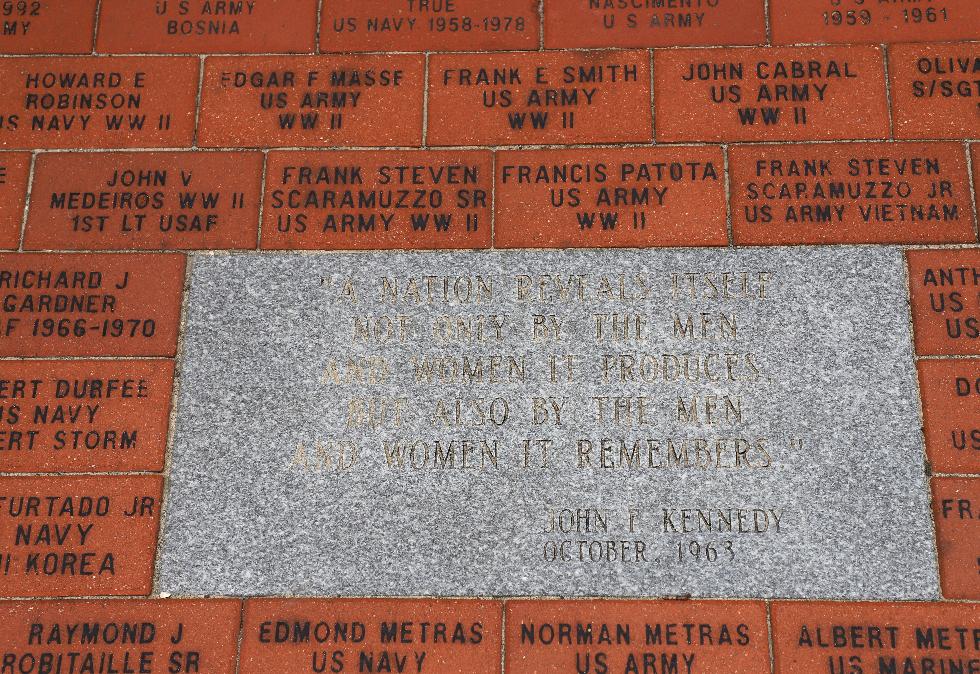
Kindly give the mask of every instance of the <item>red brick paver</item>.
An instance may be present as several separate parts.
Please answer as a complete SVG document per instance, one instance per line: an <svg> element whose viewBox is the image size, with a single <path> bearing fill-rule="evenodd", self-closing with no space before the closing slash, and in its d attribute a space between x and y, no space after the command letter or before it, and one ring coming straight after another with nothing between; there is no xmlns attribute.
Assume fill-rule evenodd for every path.
<svg viewBox="0 0 980 674"><path fill-rule="evenodd" d="M180 255L92 255L0 254L0 290L3 300L0 316L0 356L169 356L175 355L186 260Z"/></svg>
<svg viewBox="0 0 980 674"><path fill-rule="evenodd" d="M980 605L923 603L774 602L771 609L775 662L775 671L780 674L811 672L936 672L968 671L979 666Z"/></svg>
<svg viewBox="0 0 980 674"><path fill-rule="evenodd" d="M0 156L0 248L7 249L14 249L18 247L20 238L31 159L28 153L5 153Z"/></svg>
<svg viewBox="0 0 980 674"><path fill-rule="evenodd" d="M980 138L980 43L960 43L956 44L913 44L895 45L889 51L889 71L896 138ZM980 15L980 4L976 4L978 15Z"/></svg>
<svg viewBox="0 0 980 674"><path fill-rule="evenodd" d="M433 145L482 145L540 143L566 144L578 143L641 142L651 140L649 54L644 50L595 53L568 52L539 54L509 53L466 55L434 55L430 58L428 140Z"/></svg>
<svg viewBox="0 0 980 674"><path fill-rule="evenodd" d="M263 158L258 152L187 153L142 153L42 154L37 160L24 245L26 249L108 250L117 249L213 249L252 248L256 247Z"/></svg>
<svg viewBox="0 0 980 674"><path fill-rule="evenodd" d="M831 144L733 146L730 153L733 233L737 244L766 245L834 243L967 243L976 241L966 158L962 145L950 143L869 144L845 143Z"/></svg>
<svg viewBox="0 0 980 674"><path fill-rule="evenodd" d="M507 643L506 670L509 674L556 674L568 672L630 672L695 671L764 674L769 672L769 648L765 606L760 602L616 601L546 601L509 601L506 606Z"/></svg>
<svg viewBox="0 0 980 674"><path fill-rule="evenodd" d="M533 0L454 0L434 2L421 1L393 3L388 0L332 0L323 5L320 46L326 52L405 51L476 51L538 48L540 25L537 1Z"/></svg>
<svg viewBox="0 0 980 674"><path fill-rule="evenodd" d="M21 601L0 603L0 667L12 672L100 672L122 674L169 672L234 674L241 602L236 600L210 599L206 600L104 600L33 602Z"/></svg>
<svg viewBox="0 0 980 674"><path fill-rule="evenodd" d="M0 54L27 54L40 53L73 54L89 53L92 49L97 0L8 0L0 6L0 24L2 31L0 38Z"/></svg>
<svg viewBox="0 0 980 674"><path fill-rule="evenodd" d="M52 361L0 361L0 399L3 427L0 434L0 472L77 472L163 470L174 368L169 361Z"/></svg>
<svg viewBox="0 0 980 674"><path fill-rule="evenodd" d="M204 0L169 0L165 2L154 0L101 0L100 27L97 47L100 52L119 53L212 53L313 52L318 0L253 0L249 2L208 2Z"/></svg>
<svg viewBox="0 0 980 674"><path fill-rule="evenodd" d="M7 105L0 115L0 146L13 149L94 147L98 148L171 147L189 144L193 137L199 64L197 59L185 57L79 57L71 58L0 59L0 97Z"/></svg>
<svg viewBox="0 0 980 674"><path fill-rule="evenodd" d="M817 140L836 139L875 139L888 137L888 111L881 49L871 46L825 47L676 50L655 51L654 66L657 141Z"/></svg>
<svg viewBox="0 0 980 674"><path fill-rule="evenodd" d="M980 478L934 478L932 482L933 510L935 519L941 583L944 597L959 599L980 599Z"/></svg>
<svg viewBox="0 0 980 674"><path fill-rule="evenodd" d="M968 473L980 475L980 362L973 360L920 361L918 365L923 408L926 447L933 471L944 473Z"/></svg>
<svg viewBox="0 0 980 674"><path fill-rule="evenodd" d="M268 161L262 247L268 249L420 249L489 248L491 236L491 208L493 184L492 158L489 152L430 151L410 152L322 152L318 153L272 152Z"/></svg>
<svg viewBox="0 0 980 674"><path fill-rule="evenodd" d="M321 57L210 57L205 63L199 135L200 143L206 146L296 146L301 145L378 146L419 144L421 138L424 65L422 57L409 55L357 55Z"/></svg>
<svg viewBox="0 0 980 674"><path fill-rule="evenodd" d="M488 601L412 600L385 599L358 600L249 599L245 604L240 673L245 674L264 674L271 671L318 671L430 672L434 674L496 674L500 672L501 629L501 604ZM310 638L297 638L308 633Z"/></svg>
<svg viewBox="0 0 980 674"><path fill-rule="evenodd" d="M977 39L976 27L980 21L980 6L972 0L932 0L928 2L883 2L864 0L770 0L770 17L774 44L826 42L830 43L927 41L936 40Z"/></svg>
<svg viewBox="0 0 980 674"><path fill-rule="evenodd" d="M157 476L86 476L82 477L0 477L0 547L3 557L0 561L0 596L48 597L98 595L131 595L150 594L162 494L162 478Z"/></svg>
<svg viewBox="0 0 980 674"><path fill-rule="evenodd" d="M908 259L911 289L911 300L916 350L921 355L980 355L980 249L944 251L908 251Z"/></svg>
<svg viewBox="0 0 980 674"><path fill-rule="evenodd" d="M498 153L497 162L495 245L502 248L525 247L680 246L727 245L724 162L720 148L689 147L677 148L584 150L550 150Z"/></svg>
<svg viewBox="0 0 980 674"><path fill-rule="evenodd" d="M544 0L545 29L545 47L550 48L656 47L713 45L745 45L760 44L765 41L765 13L763 0L720 0L709 2L676 3L660 2L623 2L619 0Z"/></svg>

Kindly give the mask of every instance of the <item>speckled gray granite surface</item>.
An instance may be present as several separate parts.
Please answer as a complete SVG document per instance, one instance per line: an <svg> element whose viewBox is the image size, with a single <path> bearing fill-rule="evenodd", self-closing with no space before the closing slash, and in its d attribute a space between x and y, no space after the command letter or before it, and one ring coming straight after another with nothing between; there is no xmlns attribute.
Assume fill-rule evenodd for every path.
<svg viewBox="0 0 980 674"><path fill-rule="evenodd" d="M936 598L938 587L901 251L885 247L795 249L216 255L194 255L156 590L181 595L471 595Z"/></svg>

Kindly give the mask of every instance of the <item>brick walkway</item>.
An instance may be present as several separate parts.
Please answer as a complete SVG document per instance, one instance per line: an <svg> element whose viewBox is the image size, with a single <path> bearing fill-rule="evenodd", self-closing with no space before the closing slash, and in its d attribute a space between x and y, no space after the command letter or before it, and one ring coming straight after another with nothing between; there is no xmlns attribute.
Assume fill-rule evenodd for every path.
<svg viewBox="0 0 980 674"><path fill-rule="evenodd" d="M980 337L980 250L977 232L980 136L980 1L891 2L866 0L581 0L9 0L0 5L0 193L0 291L0 674L151 672L647 672L980 673ZM889 603L653 598L649 600L166 598L154 586L156 547L166 504L167 454L189 251L332 250L804 245L889 244L907 248L910 295L943 601Z"/></svg>

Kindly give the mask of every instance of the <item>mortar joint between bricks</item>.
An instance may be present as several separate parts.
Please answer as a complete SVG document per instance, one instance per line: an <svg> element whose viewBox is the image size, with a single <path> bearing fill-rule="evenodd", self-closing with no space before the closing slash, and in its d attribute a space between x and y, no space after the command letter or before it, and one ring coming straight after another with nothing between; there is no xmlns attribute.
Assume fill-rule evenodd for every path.
<svg viewBox="0 0 980 674"><path fill-rule="evenodd" d="M101 20L101 12L102 0L97 0L95 5L92 36L92 45L91 54L93 55L97 54L98 46L98 42L99 28Z"/></svg>
<svg viewBox="0 0 980 674"><path fill-rule="evenodd" d="M975 240L980 241L980 209L978 209L978 193L976 187L979 176L977 172L979 167L974 166L973 157L973 145L969 142L964 140L964 146L966 161L968 187L973 218L973 227Z"/></svg>
<svg viewBox="0 0 980 674"><path fill-rule="evenodd" d="M19 240L17 250L20 252L24 252L31 201L36 167L37 156L37 152L32 152L30 156L30 160L23 211L21 219Z"/></svg>

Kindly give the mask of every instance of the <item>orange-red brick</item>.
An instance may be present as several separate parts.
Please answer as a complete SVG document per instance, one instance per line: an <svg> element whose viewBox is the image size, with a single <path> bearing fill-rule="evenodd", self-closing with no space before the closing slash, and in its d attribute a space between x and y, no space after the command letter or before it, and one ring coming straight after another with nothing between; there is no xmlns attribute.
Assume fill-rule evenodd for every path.
<svg viewBox="0 0 980 674"><path fill-rule="evenodd" d="M332 0L323 4L320 38L321 49L325 52L400 51L481 51L515 49L537 49L539 44L540 19L537 0L453 0L437 3L428 3L429 9L418 8L421 3L393 3L388 0Z"/></svg>
<svg viewBox="0 0 980 674"><path fill-rule="evenodd" d="M248 599L245 604L240 674L265 674L272 671L293 672L324 671L416 671L432 674L500 674L502 605L492 601L413 599ZM310 622L313 639L307 643L296 642L289 633L290 624ZM347 625L348 638L335 638L336 625ZM382 637L382 625L389 631Z"/></svg>
<svg viewBox="0 0 980 674"><path fill-rule="evenodd" d="M889 49L888 58L895 137L900 138L980 138L980 42L952 44L912 44L894 45ZM976 13L975 27L980 25L980 3L973 2Z"/></svg>
<svg viewBox="0 0 980 674"><path fill-rule="evenodd" d="M215 12L216 3L203 0L170 0L166 4L152 0L101 0L98 51L112 53L235 53L295 52L311 53L314 47L316 27L317 0L262 0L242 3L241 13Z"/></svg>
<svg viewBox="0 0 980 674"><path fill-rule="evenodd" d="M7 249L16 249L19 244L30 168L31 156L26 153L2 153L0 157L0 248Z"/></svg>
<svg viewBox="0 0 980 674"><path fill-rule="evenodd" d="M848 672L939 672L951 662L968 668L980 666L976 640L980 626L980 606L969 604L890 602L886 603L822 602L774 602L771 609L776 674Z"/></svg>
<svg viewBox="0 0 980 674"><path fill-rule="evenodd" d="M980 599L980 478L934 478L932 482L933 506L936 529L941 586L945 597L959 599Z"/></svg>
<svg viewBox="0 0 980 674"><path fill-rule="evenodd" d="M736 49L657 50L654 57L656 141L714 141L868 139L887 138L889 130L883 59L880 48L871 46L849 47L750 48Z"/></svg>
<svg viewBox="0 0 980 674"><path fill-rule="evenodd" d="M185 257L178 255L70 255L13 253L0 256L0 289L3 303L0 308L0 356L175 356L184 281Z"/></svg>
<svg viewBox="0 0 980 674"><path fill-rule="evenodd" d="M766 674L770 671L768 634L765 605L761 602L621 601L544 601L509 601L506 605L506 637L505 671L509 674L563 674L567 672L648 672L683 671L723 672L735 674ZM571 625L573 640L577 625L590 626L593 644L574 644L558 636L562 625Z"/></svg>
<svg viewBox="0 0 980 674"><path fill-rule="evenodd" d="M923 360L918 363L920 388L923 406L926 448L933 471L944 473L980 473L980 361L956 359L952 360Z"/></svg>
<svg viewBox="0 0 980 674"><path fill-rule="evenodd" d="M544 0L545 31L545 47L555 48L654 47L716 45L752 45L764 43L766 39L764 1L760 0L719 0L713 3L695 3L694 11L674 11L669 3L661 3L659 8L653 3L605 3L586 0Z"/></svg>
<svg viewBox="0 0 980 674"><path fill-rule="evenodd" d="M973 0L932 0L918 3L898 2L871 2L867 0L771 0L769 9L773 44L806 43L906 42L940 40L977 39L977 27L980 23L980 5Z"/></svg>
<svg viewBox="0 0 980 674"><path fill-rule="evenodd" d="M493 183L492 155L483 151L365 151L349 152L270 152L267 168L262 247L268 249L419 249L489 248L491 239L491 210ZM358 200L361 193L374 193L380 202L376 208L359 208ZM324 198L324 190L333 196L328 200Z"/></svg>
<svg viewBox="0 0 980 674"><path fill-rule="evenodd" d="M646 51L465 54L438 54L430 56L428 126L428 142L433 145L561 144L651 141L651 121L649 57ZM563 89L568 97L561 99Z"/></svg>
<svg viewBox="0 0 980 674"><path fill-rule="evenodd" d="M256 247L263 158L259 152L144 152L91 154L51 153L40 155L36 161L31 207L25 235L25 249L105 250L110 249L219 249Z"/></svg>
<svg viewBox="0 0 980 674"><path fill-rule="evenodd" d="M43 53L76 54L88 53L92 50L97 0L7 0L0 8L0 20L3 24L3 34L0 38L0 54L24 54Z"/></svg>
<svg viewBox="0 0 980 674"><path fill-rule="evenodd" d="M911 287L911 300L916 350L919 355L980 355L980 249L932 250L910 251L907 254Z"/></svg>
<svg viewBox="0 0 980 674"><path fill-rule="evenodd" d="M980 144L973 144L971 147L971 163L973 171L974 183L974 188L975 206L979 214L980 212Z"/></svg>
<svg viewBox="0 0 980 674"><path fill-rule="evenodd" d="M89 472L160 471L163 467L173 384L173 363L169 361L112 361L0 361L0 472Z"/></svg>
<svg viewBox="0 0 980 674"><path fill-rule="evenodd" d="M724 161L720 148L686 147L676 148L546 150L497 153L495 245L499 247L615 247L727 245Z"/></svg>
<svg viewBox="0 0 980 674"><path fill-rule="evenodd" d="M189 145L193 136L199 66L199 60L191 57L68 57L0 59L0 82L4 83L1 91L9 105L0 115L0 146L8 148L82 148L171 147Z"/></svg>
<svg viewBox="0 0 980 674"><path fill-rule="evenodd" d="M234 674L241 601L228 599L200 600L113 600L17 601L0 603L0 650L13 671L56 672L97 672L121 674L176 672L199 672L209 674ZM97 641L82 645L80 631L76 631L81 625L98 631ZM39 662L47 653L61 668L45 670ZM136 628L136 643L122 635L125 630Z"/></svg>
<svg viewBox="0 0 980 674"><path fill-rule="evenodd" d="M314 57L209 57L205 65L198 143L207 146L383 146L420 144L422 134L424 63L422 55L346 55Z"/></svg>
<svg viewBox="0 0 980 674"><path fill-rule="evenodd" d="M833 144L732 146L730 156L733 232L737 245L766 245L845 243L964 243L976 241L966 158L962 145L950 143L845 143Z"/></svg>
<svg viewBox="0 0 980 674"><path fill-rule="evenodd" d="M0 583L0 597L115 596L148 594L151 590L163 481L161 476L50 476L46 477L0 477Z"/></svg>

